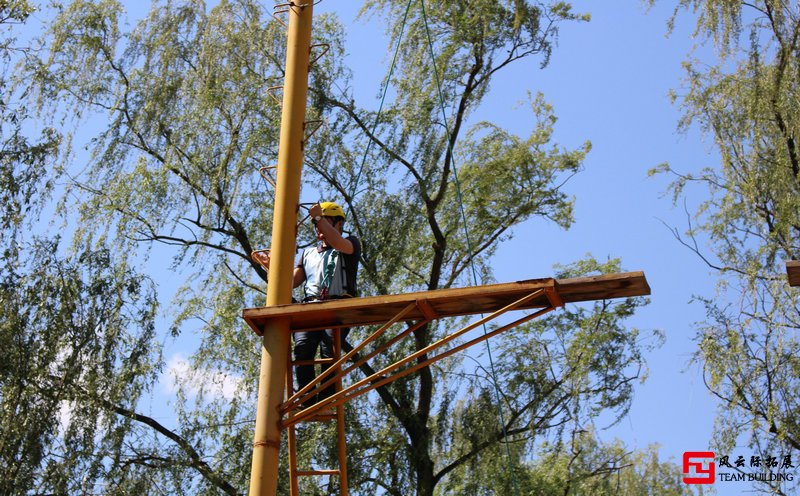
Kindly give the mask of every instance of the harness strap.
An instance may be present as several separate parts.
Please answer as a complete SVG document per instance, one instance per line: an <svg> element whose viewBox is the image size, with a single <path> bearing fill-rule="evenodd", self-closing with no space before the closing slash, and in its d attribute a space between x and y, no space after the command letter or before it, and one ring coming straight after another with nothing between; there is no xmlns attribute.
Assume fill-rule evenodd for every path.
<svg viewBox="0 0 800 496"><path fill-rule="evenodd" d="M336 262L339 255L339 251L331 249L329 254L327 254L327 261L326 261L322 280L320 286L321 286L320 299L327 299L328 297L329 289L333 279L336 267Z"/></svg>

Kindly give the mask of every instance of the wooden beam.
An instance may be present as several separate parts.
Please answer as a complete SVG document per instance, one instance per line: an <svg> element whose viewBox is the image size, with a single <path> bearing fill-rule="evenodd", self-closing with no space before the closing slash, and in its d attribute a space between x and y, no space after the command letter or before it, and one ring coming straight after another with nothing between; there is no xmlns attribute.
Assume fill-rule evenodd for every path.
<svg viewBox="0 0 800 496"><path fill-rule="evenodd" d="M796 260L786 261L786 268L788 277L789 285L792 286L800 286L800 261Z"/></svg>
<svg viewBox="0 0 800 496"><path fill-rule="evenodd" d="M422 302L406 316L406 320L417 320L426 318L426 314L432 313L441 318L493 312L538 289L554 289L563 303L569 303L626 297L650 295L650 288L642 271L557 280L551 278L526 280L517 282L416 292L396 295L376 296L244 309L243 318L258 335L262 335L266 321L279 317L289 318L289 330L312 330L380 324L388 321L411 302ZM520 309L545 308L551 305L548 298L543 294Z"/></svg>

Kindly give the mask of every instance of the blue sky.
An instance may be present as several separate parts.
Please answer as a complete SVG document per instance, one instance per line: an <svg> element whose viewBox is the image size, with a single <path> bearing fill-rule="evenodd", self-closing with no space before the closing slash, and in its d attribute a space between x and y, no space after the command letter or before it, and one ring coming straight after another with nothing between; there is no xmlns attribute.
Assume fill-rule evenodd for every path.
<svg viewBox="0 0 800 496"><path fill-rule="evenodd" d="M564 25L549 65L541 71L535 61L514 65L498 75L482 108L472 120L488 120L524 136L532 130L528 112L519 103L526 100L528 92L542 92L558 118L554 135L556 143L572 149L590 139L593 148L584 163L585 169L568 183L566 190L576 197L575 224L567 232L543 221L528 222L516 230L515 237L499 249L494 260L495 278L500 282L553 275L552 264L573 262L589 252L600 259L620 257L625 270L644 270L652 290L651 304L640 311L630 324L644 330L661 329L667 338L664 346L648 354L649 378L638 387L630 415L613 428L599 433L604 440L619 438L631 448L641 449L658 442L662 458L680 463L683 452L709 449L716 403L704 386L699 366L688 364L694 350L694 324L705 317L702 306L690 303L692 296L714 294L714 276L704 263L675 239L667 226L686 231L687 221L682 203L675 209L669 197L662 196L670 179L664 176L648 177L648 170L666 161L679 171L694 171L716 164L717 156L712 145L696 128L683 135L676 132L680 109L667 97L670 90L680 91L683 75L681 64L694 45L694 18L684 13L678 17L674 33L667 38L667 21L674 7L665 2L648 11L639 0L593 1L571 1L576 11L591 13L592 22ZM335 10L347 27L349 53L348 63L354 72L354 90L359 104L368 106L389 66L388 48L377 50L375 40L384 33L376 18L369 24L354 19L360 2L323 2L316 7L316 13ZM740 494L752 489L746 483L718 482L715 486L720 494ZM689 211L702 200L704 191L688 189L687 199ZM749 457L751 451L742 445L735 453ZM708 49L699 49L694 56L712 56Z"/></svg>
<svg viewBox="0 0 800 496"><path fill-rule="evenodd" d="M564 25L549 65L541 71L536 60L514 65L498 74L482 109L473 116L473 121L488 120L524 136L531 131L530 113L520 103L526 100L528 92L542 92L559 119L555 129L555 143L573 149L589 139L593 146L584 164L585 170L570 181L565 190L576 197L575 224L566 232L544 221L531 221L517 229L514 238L500 247L494 259L495 278L500 282L551 276L554 263L567 264L590 253L599 258L620 257L626 270L644 270L652 290L651 304L636 315L631 324L644 330L662 329L667 343L646 356L650 368L648 381L638 387L631 414L616 426L599 434L605 440L619 438L631 448L644 448L653 443L660 443L662 458L679 462L684 451L708 450L716 404L703 385L699 368L688 364L694 349L694 323L705 317L701 305L689 303L692 295L714 295L714 277L701 260L677 242L666 225L684 231L687 225L683 207L673 208L670 198L662 196L669 181L665 176L648 177L647 170L666 161L679 171L694 171L717 162L713 146L695 129L684 135L676 132L680 111L668 98L668 91L681 87L681 63L693 46L694 19L685 14L679 16L674 35L666 37L666 23L674 7L660 5L648 12L639 0L572 1L576 11L592 13L592 22ZM374 17L370 23L354 20L361 1L323 0L315 9L316 13L335 11L348 29L348 64L354 72L353 84L358 104L377 108L379 83L389 68L389 47L375 41L383 37L383 28ZM184 349L171 345L166 356L172 370L184 370ZM739 494L751 488L741 483L717 483L720 494ZM131 19L143 15L148 4L144 2L126 2ZM704 191L688 189L689 210L702 200ZM735 454L751 455L750 450L742 446Z"/></svg>

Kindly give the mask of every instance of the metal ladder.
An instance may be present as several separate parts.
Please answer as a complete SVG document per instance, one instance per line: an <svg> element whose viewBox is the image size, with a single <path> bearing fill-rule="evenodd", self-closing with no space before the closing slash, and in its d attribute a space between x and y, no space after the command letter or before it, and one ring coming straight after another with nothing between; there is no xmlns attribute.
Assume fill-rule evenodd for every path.
<svg viewBox="0 0 800 496"><path fill-rule="evenodd" d="M346 457L345 422L345 412L344 403L335 405L335 413L328 413L331 408L325 408L306 419L299 422L336 422L338 450L337 448L338 468L334 469L314 469L302 470L298 469L296 423L290 421L286 427L288 431L288 446L290 481L290 496L300 496L299 487L299 477L318 476L339 476L340 496L348 496L348 487ZM287 397L291 398L294 393L293 368L298 365L336 363L342 355L341 329L335 328L333 334L333 358L320 358L309 361L297 362L290 359L287 363L286 384ZM336 377L334 384L335 392L342 391L341 367L336 367L322 382L326 381L331 377ZM299 411L293 410L287 413L287 421L292 419ZM317 383L316 379L311 383Z"/></svg>

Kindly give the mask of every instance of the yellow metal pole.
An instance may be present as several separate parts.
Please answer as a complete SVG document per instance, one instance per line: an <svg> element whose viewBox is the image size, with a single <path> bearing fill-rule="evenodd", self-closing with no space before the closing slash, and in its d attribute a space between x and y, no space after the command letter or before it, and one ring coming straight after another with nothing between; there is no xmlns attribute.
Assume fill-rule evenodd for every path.
<svg viewBox="0 0 800 496"><path fill-rule="evenodd" d="M293 425L287 428L288 432L288 456L290 480L290 496L300 496L297 473L298 473L296 454L297 443L296 432L296 426ZM292 395L293 387L292 366L287 366L286 385L287 396Z"/></svg>
<svg viewBox="0 0 800 496"><path fill-rule="evenodd" d="M272 306L291 303L291 299L296 237L296 222L298 213L303 159L304 125L306 107L313 5L312 0L300 4L292 2L289 8L288 36L278 161L277 177L266 306ZM283 402L290 339L289 322L285 319L274 319L266 324L263 334L261 367L249 495L254 496L273 496L277 494L281 425L279 406Z"/></svg>
<svg viewBox="0 0 800 496"><path fill-rule="evenodd" d="M346 455L345 411L344 403L336 406L337 426L337 436L339 471L340 496L349 496L348 485ZM338 362L342 356L342 328L336 328L333 333L334 339L334 356ZM337 393L342 391L342 379L340 375L335 382L335 390ZM336 374L341 372L341 364L336 370Z"/></svg>

